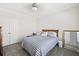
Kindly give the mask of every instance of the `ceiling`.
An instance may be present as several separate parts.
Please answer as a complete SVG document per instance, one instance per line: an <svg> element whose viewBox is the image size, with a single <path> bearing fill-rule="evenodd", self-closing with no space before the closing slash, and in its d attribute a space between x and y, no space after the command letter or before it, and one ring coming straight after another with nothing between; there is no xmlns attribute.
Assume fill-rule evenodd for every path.
<svg viewBox="0 0 79 59"><path fill-rule="evenodd" d="M37 3L38 7L38 10L37 11L33 11L32 8L32 3L0 3L0 11L1 9L5 11L8 10L8 12L12 12L28 15L26 14L31 15L35 14L33 15L37 14L36 15L38 14L40 16L41 16L53 13L57 12L68 9L69 8L76 7L74 6L79 6L79 4L77 3Z"/></svg>

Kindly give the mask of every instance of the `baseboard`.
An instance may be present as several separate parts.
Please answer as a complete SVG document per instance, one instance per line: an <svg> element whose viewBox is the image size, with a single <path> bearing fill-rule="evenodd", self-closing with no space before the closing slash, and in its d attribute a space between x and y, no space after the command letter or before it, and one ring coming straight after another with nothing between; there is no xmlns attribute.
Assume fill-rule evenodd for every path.
<svg viewBox="0 0 79 59"><path fill-rule="evenodd" d="M14 43L3 45L3 47L4 47L14 44L19 43L21 42L12 42Z"/></svg>

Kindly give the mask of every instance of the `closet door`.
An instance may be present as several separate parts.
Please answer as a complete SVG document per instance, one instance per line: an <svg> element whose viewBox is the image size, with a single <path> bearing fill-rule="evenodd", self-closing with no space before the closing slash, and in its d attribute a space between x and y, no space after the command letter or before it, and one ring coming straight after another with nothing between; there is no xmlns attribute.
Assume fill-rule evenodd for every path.
<svg viewBox="0 0 79 59"><path fill-rule="evenodd" d="M0 29L0 56L4 55L3 54L2 42L1 30L1 26Z"/></svg>

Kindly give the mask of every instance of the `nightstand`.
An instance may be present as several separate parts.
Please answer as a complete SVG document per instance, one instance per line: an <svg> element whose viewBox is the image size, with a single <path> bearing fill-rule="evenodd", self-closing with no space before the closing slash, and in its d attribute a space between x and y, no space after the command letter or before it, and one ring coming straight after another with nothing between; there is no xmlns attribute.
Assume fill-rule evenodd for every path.
<svg viewBox="0 0 79 59"><path fill-rule="evenodd" d="M61 49L63 45L62 44L62 40L59 40L58 45Z"/></svg>

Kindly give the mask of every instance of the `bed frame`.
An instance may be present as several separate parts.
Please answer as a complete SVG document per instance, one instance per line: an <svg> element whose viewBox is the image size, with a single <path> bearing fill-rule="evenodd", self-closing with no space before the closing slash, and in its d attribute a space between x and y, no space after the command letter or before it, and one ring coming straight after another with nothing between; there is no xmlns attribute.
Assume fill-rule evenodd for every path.
<svg viewBox="0 0 79 59"><path fill-rule="evenodd" d="M58 32L60 31L56 30L46 29L42 29L42 31L47 32L56 32L57 34L57 38L58 36Z"/></svg>

